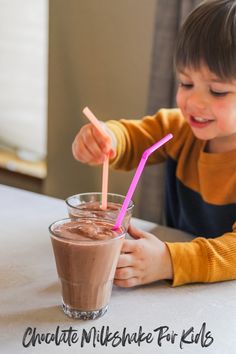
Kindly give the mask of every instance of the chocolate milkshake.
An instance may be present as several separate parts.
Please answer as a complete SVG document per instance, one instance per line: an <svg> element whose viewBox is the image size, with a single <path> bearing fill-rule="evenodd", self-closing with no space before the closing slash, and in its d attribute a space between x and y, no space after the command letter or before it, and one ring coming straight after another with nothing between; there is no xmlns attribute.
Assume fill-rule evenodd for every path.
<svg viewBox="0 0 236 354"><path fill-rule="evenodd" d="M125 198L124 196L118 194L108 193L107 198L107 209L102 211L102 194L98 192L94 192L92 193L83 193L72 196L66 199L66 201L69 217L73 218L78 217L90 217L111 219L115 222ZM126 214L123 220L123 225L125 229L127 229L131 218L134 204L131 200L127 209Z"/></svg>
<svg viewBox="0 0 236 354"><path fill-rule="evenodd" d="M114 275L123 240L125 235L123 227L113 232L113 222L106 220L91 218L78 218L76 219L66 219L56 222L50 226L51 238L59 277L61 281L62 289L63 310L70 317L82 319L94 319L101 316L106 312L111 293Z"/></svg>

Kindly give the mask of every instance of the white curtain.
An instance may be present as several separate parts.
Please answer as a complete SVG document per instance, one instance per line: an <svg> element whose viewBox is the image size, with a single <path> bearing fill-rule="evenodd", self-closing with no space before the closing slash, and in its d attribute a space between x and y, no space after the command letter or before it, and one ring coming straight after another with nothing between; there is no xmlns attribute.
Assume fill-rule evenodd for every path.
<svg viewBox="0 0 236 354"><path fill-rule="evenodd" d="M0 147L15 150L19 155L34 160L43 159L46 154L47 116L47 74L48 18L48 0L0 0Z"/></svg>

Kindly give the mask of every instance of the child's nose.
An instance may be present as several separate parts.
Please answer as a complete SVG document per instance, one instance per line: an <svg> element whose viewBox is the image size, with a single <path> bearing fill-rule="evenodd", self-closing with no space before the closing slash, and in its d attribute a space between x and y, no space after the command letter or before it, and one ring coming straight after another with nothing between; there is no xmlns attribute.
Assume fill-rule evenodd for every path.
<svg viewBox="0 0 236 354"><path fill-rule="evenodd" d="M194 108L200 110L204 110L207 106L207 100L205 94L197 92L192 92L188 97L188 104L189 108Z"/></svg>

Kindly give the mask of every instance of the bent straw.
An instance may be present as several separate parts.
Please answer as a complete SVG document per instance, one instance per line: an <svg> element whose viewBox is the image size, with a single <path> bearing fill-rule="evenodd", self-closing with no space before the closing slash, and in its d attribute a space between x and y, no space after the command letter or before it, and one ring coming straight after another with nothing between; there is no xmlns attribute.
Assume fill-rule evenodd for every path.
<svg viewBox="0 0 236 354"><path fill-rule="evenodd" d="M105 210L107 209L107 203L108 183L109 163L109 153L105 158L105 159L103 163L102 184L102 209ZM107 135L104 131L99 121L98 120L88 107L85 107L83 110L84 115L85 115L96 128L103 136L105 139L107 136Z"/></svg>
<svg viewBox="0 0 236 354"><path fill-rule="evenodd" d="M132 197L138 182L145 165L146 162L148 158L155 150L159 148L172 138L173 136L172 134L168 134L163 138L159 141L154 144L143 152L142 156L134 176L132 180L128 191L120 211L113 229L114 230L118 229L121 225L127 209L130 201Z"/></svg>

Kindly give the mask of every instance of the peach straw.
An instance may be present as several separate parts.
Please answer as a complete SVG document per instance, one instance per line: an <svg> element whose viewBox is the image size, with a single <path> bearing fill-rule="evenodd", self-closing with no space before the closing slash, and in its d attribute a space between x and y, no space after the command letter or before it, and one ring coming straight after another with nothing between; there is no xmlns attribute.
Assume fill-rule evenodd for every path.
<svg viewBox="0 0 236 354"><path fill-rule="evenodd" d="M145 165L147 160L151 153L152 153L157 149L159 148L172 138L173 136L172 134L168 134L163 138L159 141L154 144L143 152L142 156L134 176L132 180L128 191L120 211L113 229L114 230L118 229L121 225L127 209L130 201L132 197L138 182Z"/></svg>
<svg viewBox="0 0 236 354"><path fill-rule="evenodd" d="M108 209L107 208L107 200L108 186L108 182L109 162L109 154L107 154L103 163L102 182L102 204L101 208L104 210ZM83 110L84 115L85 115L96 128L103 136L103 137L107 137L107 135L104 131L99 121L87 106Z"/></svg>

